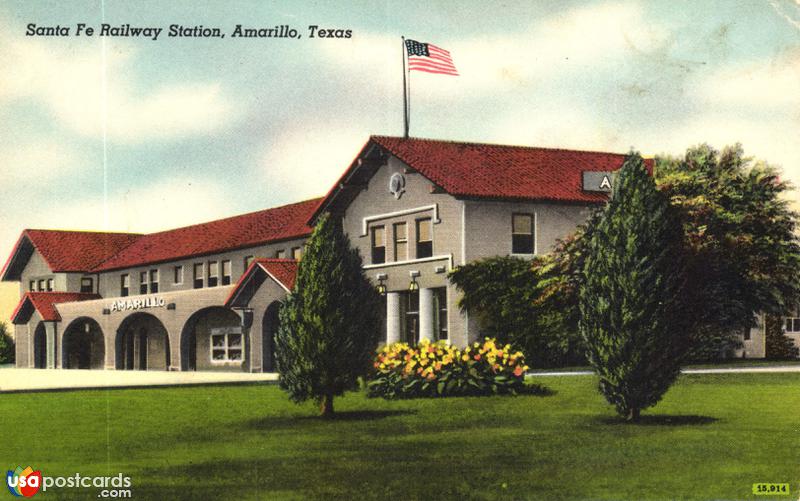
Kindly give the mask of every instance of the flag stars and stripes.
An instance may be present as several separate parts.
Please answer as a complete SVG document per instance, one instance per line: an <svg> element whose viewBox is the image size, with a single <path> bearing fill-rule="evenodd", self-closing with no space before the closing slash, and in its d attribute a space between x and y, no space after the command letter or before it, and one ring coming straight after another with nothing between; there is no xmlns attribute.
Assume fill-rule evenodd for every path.
<svg viewBox="0 0 800 501"><path fill-rule="evenodd" d="M458 76L459 74L449 52L434 45L429 43L423 43L413 40L405 40L408 59L408 71L419 71L431 73Z"/></svg>

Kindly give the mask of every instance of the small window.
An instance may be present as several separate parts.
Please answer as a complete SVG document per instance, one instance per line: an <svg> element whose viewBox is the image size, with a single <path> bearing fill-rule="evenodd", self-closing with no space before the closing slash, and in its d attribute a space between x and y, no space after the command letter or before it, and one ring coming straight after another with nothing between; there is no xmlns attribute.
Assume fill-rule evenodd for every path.
<svg viewBox="0 0 800 501"><path fill-rule="evenodd" d="M173 283L174 285L178 285L183 283L183 266L181 265L177 265L179 266L174 266L173 271Z"/></svg>
<svg viewBox="0 0 800 501"><path fill-rule="evenodd" d="M385 228L384 226L378 226L371 228L371 260L372 264L378 264L385 263L386 257L386 251Z"/></svg>
<svg viewBox="0 0 800 501"><path fill-rule="evenodd" d="M275 257L279 259L285 259L286 257L286 250L284 249L280 249L282 250L278 250L275 254Z"/></svg>
<svg viewBox="0 0 800 501"><path fill-rule="evenodd" d="M212 362L224 363L225 362L242 362L243 344L242 335L239 329L212 329L211 338L211 358Z"/></svg>
<svg viewBox="0 0 800 501"><path fill-rule="evenodd" d="M430 217L425 219L420 219L416 221L417 236L416 249L416 258L418 259L430 257L433 255L432 230L431 221Z"/></svg>
<svg viewBox="0 0 800 501"><path fill-rule="evenodd" d="M786 333L792 333L792 334L800 332L800 318L794 317L786 317L784 320L784 329Z"/></svg>
<svg viewBox="0 0 800 501"><path fill-rule="evenodd" d="M403 222L401 223L396 223L393 225L394 231L394 243L395 261L403 261L408 259L407 223Z"/></svg>
<svg viewBox="0 0 800 501"><path fill-rule="evenodd" d="M120 277L120 296L124 297L129 295L130 282L130 278L129 274L122 274Z"/></svg>
<svg viewBox="0 0 800 501"><path fill-rule="evenodd" d="M203 288L204 284L204 263L194 263L193 280L193 288L198 289Z"/></svg>
<svg viewBox="0 0 800 501"><path fill-rule="evenodd" d="M530 214L513 214L512 219L512 254L534 254L534 217Z"/></svg>
<svg viewBox="0 0 800 501"><path fill-rule="evenodd" d="M88 277L85 277L81 279L81 283L80 292L83 293L92 293L93 291L93 279Z"/></svg>
<svg viewBox="0 0 800 501"><path fill-rule="evenodd" d="M54 290L54 279L50 278L52 279L47 279L47 291L51 292L52 291Z"/></svg>
<svg viewBox="0 0 800 501"><path fill-rule="evenodd" d="M38 279L38 291L45 291L46 289L45 281L44 279L40 279L39 281Z"/></svg>
<svg viewBox="0 0 800 501"><path fill-rule="evenodd" d="M251 256L246 256L244 259L244 269L247 270L250 266L252 263L254 259L254 256L250 255Z"/></svg>
<svg viewBox="0 0 800 501"><path fill-rule="evenodd" d="M210 261L208 264L208 287L214 287L218 285L218 279L219 275L218 270L219 264L215 261Z"/></svg>
<svg viewBox="0 0 800 501"><path fill-rule="evenodd" d="M140 294L147 294L148 288L148 273L145 271L141 272L140 273Z"/></svg>
<svg viewBox="0 0 800 501"><path fill-rule="evenodd" d="M150 293L157 293L159 290L159 269L154 269L149 271L150 279Z"/></svg>
<svg viewBox="0 0 800 501"><path fill-rule="evenodd" d="M34 292L32 291L36 291L36 281L34 280L30 280L29 285L29 291Z"/></svg>
<svg viewBox="0 0 800 501"><path fill-rule="evenodd" d="M292 250L292 259L296 260L300 260L302 258L303 248L301 247L293 247Z"/></svg>
<svg viewBox="0 0 800 501"><path fill-rule="evenodd" d="M222 284L223 286L231 284L231 260L223 260L222 263Z"/></svg>

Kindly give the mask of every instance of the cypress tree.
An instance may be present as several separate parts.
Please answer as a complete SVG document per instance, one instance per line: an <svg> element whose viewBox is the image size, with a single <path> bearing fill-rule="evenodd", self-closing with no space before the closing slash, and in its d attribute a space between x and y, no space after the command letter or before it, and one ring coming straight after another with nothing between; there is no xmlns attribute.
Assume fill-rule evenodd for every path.
<svg viewBox="0 0 800 501"><path fill-rule="evenodd" d="M333 398L357 387L359 377L365 376L370 368L379 339L380 327L380 297L363 272L361 258L357 250L352 248L338 221L325 214L318 222L300 261L294 289L285 300L279 313L280 325L276 337L276 359L280 385L297 404L313 398L320 406L321 415L327 418L334 417Z"/></svg>
<svg viewBox="0 0 800 501"><path fill-rule="evenodd" d="M638 420L641 410L656 404L680 373L680 367L688 346L688 328L681 313L683 288L686 278L682 227L666 197L658 191L639 154L632 152L627 156L614 184L612 197L593 228L587 229L587 241L579 289L580 331L587 348L587 357L599 377L599 389L621 416L630 421Z"/></svg>

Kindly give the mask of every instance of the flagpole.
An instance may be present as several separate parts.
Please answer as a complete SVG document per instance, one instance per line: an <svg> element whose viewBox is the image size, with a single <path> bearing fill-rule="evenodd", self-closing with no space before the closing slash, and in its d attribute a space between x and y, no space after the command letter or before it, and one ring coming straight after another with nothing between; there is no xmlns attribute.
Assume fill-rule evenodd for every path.
<svg viewBox="0 0 800 501"><path fill-rule="evenodd" d="M402 50L403 80L403 100L404 122L404 138L409 138L409 119L408 90L406 78L407 78L406 63L406 54L407 50L405 44L405 40L404 36L401 36Z"/></svg>

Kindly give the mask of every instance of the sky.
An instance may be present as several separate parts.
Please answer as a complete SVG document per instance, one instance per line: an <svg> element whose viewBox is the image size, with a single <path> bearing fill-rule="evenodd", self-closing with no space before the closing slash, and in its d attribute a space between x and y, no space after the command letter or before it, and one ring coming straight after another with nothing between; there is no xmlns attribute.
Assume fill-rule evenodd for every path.
<svg viewBox="0 0 800 501"><path fill-rule="evenodd" d="M450 50L460 77L411 73L411 136L481 142L624 152L634 148L646 155L681 154L690 146L706 142L718 148L741 141L746 153L782 168L785 177L800 187L800 0L636 1L467 1L141 2L133 9L126 1L85 2L5 1L0 6L0 251L7 257L23 228L79 229L148 232L191 224L311 198L326 193L371 134L401 135L403 129L401 35ZM285 25L298 30L301 39L232 38L237 23L248 29ZM163 28L158 39L98 36L101 24ZM226 38L183 38L166 36L170 25L218 27ZM0 285L0 320L8 318L18 298L17 283ZM25 36L31 22L38 27L70 27L69 37ZM350 39L310 38L308 26L352 31ZM94 36L75 35L77 22L95 28Z"/></svg>

